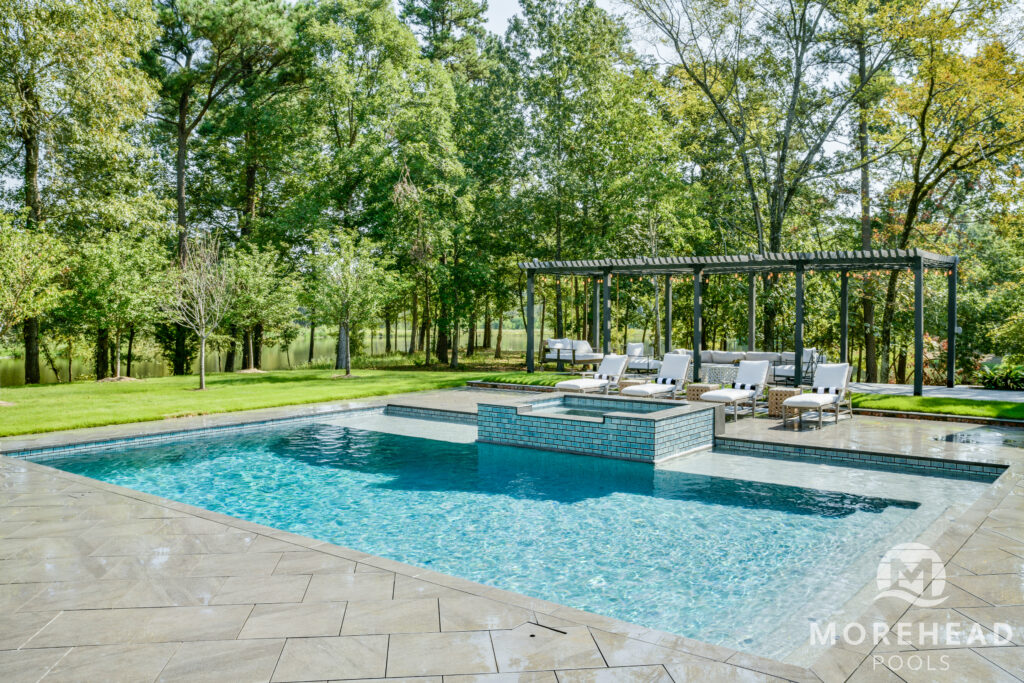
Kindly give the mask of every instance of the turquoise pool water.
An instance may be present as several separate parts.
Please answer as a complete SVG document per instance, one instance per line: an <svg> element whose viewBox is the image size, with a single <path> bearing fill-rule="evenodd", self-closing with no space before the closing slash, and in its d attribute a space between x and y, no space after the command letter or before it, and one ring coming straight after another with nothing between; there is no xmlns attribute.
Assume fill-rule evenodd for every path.
<svg viewBox="0 0 1024 683"><path fill-rule="evenodd" d="M140 447L109 453L80 454L44 463L65 470L416 565L652 627L769 656L779 656L807 638L806 618L801 609L833 584L837 569L890 534L918 505L912 503L654 469L648 465L536 451L411 437L356 428L352 423L306 422ZM794 623L793 634L781 643L777 632L782 623Z"/></svg>

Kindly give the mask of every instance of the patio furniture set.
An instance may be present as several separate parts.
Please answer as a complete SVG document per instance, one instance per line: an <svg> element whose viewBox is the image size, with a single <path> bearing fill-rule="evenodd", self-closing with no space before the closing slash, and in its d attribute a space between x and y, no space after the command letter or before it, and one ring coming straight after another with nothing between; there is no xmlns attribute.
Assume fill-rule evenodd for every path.
<svg viewBox="0 0 1024 683"><path fill-rule="evenodd" d="M659 363L657 376L653 380L626 379L631 356L609 354L602 358L596 371L583 373L584 377L556 383L557 391L585 393L596 392L607 394L614 390L625 396L644 398L676 398L681 390L687 389L687 399L719 403L730 407L735 419L739 420L740 408L749 406L751 415L756 415L759 403L767 392L769 415L783 418L783 424L788 425L790 413L796 412L801 425L804 411L817 411L819 427L823 426L824 413L831 410L837 423L842 414L853 414L849 384L853 368L847 363L817 363L813 372L810 393L805 393L801 387L769 387L768 375L773 366L771 360L737 360L735 379L725 388L717 384L691 383L687 387L692 359L690 354L681 351L666 354Z"/></svg>

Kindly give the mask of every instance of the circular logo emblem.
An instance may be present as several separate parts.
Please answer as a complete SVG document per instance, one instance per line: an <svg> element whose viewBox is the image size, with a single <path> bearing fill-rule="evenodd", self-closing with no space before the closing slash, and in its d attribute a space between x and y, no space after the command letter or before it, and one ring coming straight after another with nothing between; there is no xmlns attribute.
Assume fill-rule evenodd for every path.
<svg viewBox="0 0 1024 683"><path fill-rule="evenodd" d="M945 571L943 563L937 553L929 547L919 543L908 543L894 546L884 554L879 563L876 577L879 590L876 600L887 597L894 597L922 607L934 607L945 601Z"/></svg>

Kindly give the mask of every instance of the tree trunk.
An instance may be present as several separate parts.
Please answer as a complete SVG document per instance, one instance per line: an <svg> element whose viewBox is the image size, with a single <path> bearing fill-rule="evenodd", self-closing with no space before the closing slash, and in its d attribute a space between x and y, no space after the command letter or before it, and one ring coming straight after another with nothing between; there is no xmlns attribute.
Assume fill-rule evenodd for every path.
<svg viewBox="0 0 1024 683"><path fill-rule="evenodd" d="M22 137L24 152L24 199L28 212L28 228L33 229L40 227L42 219L41 194L39 184L39 171L40 143L38 131L30 127ZM39 317L30 317L23 322L24 342L24 363L25 385L38 384L40 380L39 357ZM23 86L21 94L25 102L32 111L41 114L38 100L32 86Z"/></svg>
<svg viewBox="0 0 1024 683"><path fill-rule="evenodd" d="M452 328L452 336L450 354L450 361L449 366L453 369L458 369L458 352L460 331L459 327L458 320L457 318L453 321Z"/></svg>
<svg viewBox="0 0 1024 683"><path fill-rule="evenodd" d="M869 103L865 97L861 97L858 104L858 149L860 166L861 240L861 249L869 251L872 247L873 236L870 201L870 166L868 117L869 113ZM874 301L871 295L870 287L866 286L862 299L865 355L867 382L876 382L878 369L876 347ZM862 35L857 45L858 53L858 73L861 85L867 78L867 49Z"/></svg>
<svg viewBox="0 0 1024 683"><path fill-rule="evenodd" d="M252 365L251 340L251 333L249 329L244 329L242 336L242 369L251 369Z"/></svg>
<svg viewBox="0 0 1024 683"><path fill-rule="evenodd" d="M57 382L59 385L63 381L55 360L44 338L41 342L40 345L43 355L55 376Z"/></svg>
<svg viewBox="0 0 1024 683"><path fill-rule="evenodd" d="M97 380L103 379L108 376L108 353L109 333L106 328L100 328L97 332L97 341L95 353L95 375Z"/></svg>
<svg viewBox="0 0 1024 683"><path fill-rule="evenodd" d="M254 337L255 335L253 330L247 330L246 334L247 350L248 361L247 370L255 370Z"/></svg>
<svg viewBox="0 0 1024 683"><path fill-rule="evenodd" d="M129 333L126 366L126 375L130 377L132 376L132 371L133 349L135 334L136 330L134 324L129 326Z"/></svg>
<svg viewBox="0 0 1024 683"><path fill-rule="evenodd" d="M907 349L903 346L899 351L897 358L897 369L896 371L898 384L905 384L907 377Z"/></svg>
<svg viewBox="0 0 1024 683"><path fill-rule="evenodd" d="M502 349L503 323L503 316L499 316L498 321L498 327L496 337L494 356L495 359L501 359Z"/></svg>
<svg viewBox="0 0 1024 683"><path fill-rule="evenodd" d="M259 323L253 328L252 341L253 345L252 352L253 365L255 369L262 369L262 353L264 330L263 324Z"/></svg>
<svg viewBox="0 0 1024 683"><path fill-rule="evenodd" d="M346 376L351 376L351 330L350 325L347 321L344 327L345 331L344 338L344 367Z"/></svg>
<svg viewBox="0 0 1024 683"><path fill-rule="evenodd" d="M184 265L187 241L186 183L187 149L190 131L188 125L188 119L191 96L186 92L179 99L177 121L177 145L175 163L176 197L176 219L178 235L178 256L180 265ZM180 324L175 325L175 345L172 366L173 375L184 375L187 371L186 365L187 357L185 340L187 333L186 328Z"/></svg>
<svg viewBox="0 0 1024 683"><path fill-rule="evenodd" d="M487 302L485 310L483 337L483 349L490 349L492 345L492 316L491 303Z"/></svg>
<svg viewBox="0 0 1024 683"><path fill-rule="evenodd" d="M114 371L114 378L121 378L121 332L119 328L115 333L115 348Z"/></svg>
<svg viewBox="0 0 1024 683"><path fill-rule="evenodd" d="M315 323L311 322L310 327L310 338L308 354L308 362L312 363L314 359L315 345L315 336L316 328Z"/></svg>
<svg viewBox="0 0 1024 683"><path fill-rule="evenodd" d="M206 336L201 336L200 339L199 364L200 390L206 390L206 373L205 369L206 351Z"/></svg>
<svg viewBox="0 0 1024 683"><path fill-rule="evenodd" d="M23 324L25 359L24 357L25 381L26 384L38 384L40 380L39 357L39 317L34 317L25 320Z"/></svg>
<svg viewBox="0 0 1024 683"><path fill-rule="evenodd" d="M335 346L334 367L335 370L340 370L345 367L345 324L339 321L338 326L338 342Z"/></svg>
<svg viewBox="0 0 1024 683"><path fill-rule="evenodd" d="M418 291L414 288L412 293L411 312L411 317L409 329L408 354L412 356L418 349L416 342L416 336L418 329Z"/></svg>
<svg viewBox="0 0 1024 683"><path fill-rule="evenodd" d="M385 314L384 318L385 334L385 355L390 355L392 351L391 320L389 315Z"/></svg>
<svg viewBox="0 0 1024 683"><path fill-rule="evenodd" d="M476 346L476 325L475 312L472 313L468 323L468 331L466 357L469 358L474 354ZM456 339L455 347L457 348L458 344Z"/></svg>
<svg viewBox="0 0 1024 683"><path fill-rule="evenodd" d="M69 384L73 382L73 346L71 341L69 340L67 347L68 380Z"/></svg>

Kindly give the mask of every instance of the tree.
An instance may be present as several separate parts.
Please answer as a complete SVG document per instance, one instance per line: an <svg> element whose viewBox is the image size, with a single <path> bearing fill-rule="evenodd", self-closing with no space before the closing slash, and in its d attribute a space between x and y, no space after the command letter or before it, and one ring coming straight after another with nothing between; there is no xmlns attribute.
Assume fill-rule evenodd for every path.
<svg viewBox="0 0 1024 683"><path fill-rule="evenodd" d="M12 327L21 323L25 320L42 314L55 300L59 291L58 277L61 273L61 253L59 245L52 237L41 232L17 226L10 215L0 213L0 341Z"/></svg>
<svg viewBox="0 0 1024 683"><path fill-rule="evenodd" d="M888 215L884 219L884 234L892 247L906 249L916 236L947 230L966 203L957 199L984 174L996 174L1017 161L1024 138L1024 60L996 34L979 43L992 17L979 11L973 14L931 16L914 45L916 59L910 72L898 81L880 106L877 119L885 132L880 138L896 150L889 170ZM898 275L897 271L888 276L882 323L882 378L887 379L892 352Z"/></svg>
<svg viewBox="0 0 1024 683"><path fill-rule="evenodd" d="M20 158L17 174L22 186L23 206L27 208L26 228L36 230L49 218L49 184L56 184L62 175L58 170L64 149L71 147L100 154L122 145L125 126L141 118L152 93L151 84L135 66L141 48L155 36L148 0L86 0L70 3L63 0L7 0L0 7L0 153ZM24 321L25 363L26 383L39 383L38 319L32 315Z"/></svg>
<svg viewBox="0 0 1024 683"><path fill-rule="evenodd" d="M187 176L189 161L189 144L194 132L215 103L225 97L245 79L251 79L272 71L288 52L287 48L293 40L293 30L283 4L277 0L156 0L160 36L146 56L144 67L161 85L158 107L151 115L160 125L174 152L175 191L178 258L183 264L188 235ZM175 340L173 372L183 375L186 356L184 328L179 328Z"/></svg>
<svg viewBox="0 0 1024 683"><path fill-rule="evenodd" d="M321 232L313 236L312 243L314 247L308 258L312 276L310 297L317 315L338 325L338 342L335 369L344 368L346 375L351 375L351 355L350 346L351 332L354 326L368 323L376 317L383 302L387 283L385 268L387 264L374 251L367 240L358 241L343 230L332 233Z"/></svg>
<svg viewBox="0 0 1024 683"><path fill-rule="evenodd" d="M289 271L276 252L269 248L261 249L250 245L237 248L231 259L231 270L234 276L235 290L231 315L232 322L248 332L245 337L250 345L247 356L249 361L248 370L255 370L253 347L253 330L258 326L268 330L272 328L284 328L291 324L297 311L297 303L294 288L289 281Z"/></svg>
<svg viewBox="0 0 1024 683"><path fill-rule="evenodd" d="M876 76L890 64L896 46L889 44L867 55L863 72L851 80L836 75L839 47L833 39L840 26L844 5L808 0L779 0L763 3L749 3L744 0L628 0L675 54L672 71L704 98L727 134L731 150L740 165L747 198L747 209L760 253L783 251L783 229L790 211L812 181L844 170L829 160L827 145L834 141L838 126ZM775 280L769 276L765 281L768 309L763 317L766 348L775 344L775 313L771 293Z"/></svg>
<svg viewBox="0 0 1024 683"><path fill-rule="evenodd" d="M206 376L205 365L207 340L219 327L231 308L235 290L234 278L228 263L220 258L219 243L214 237L186 240L184 258L179 268L171 268L168 274L169 298L163 303L163 310L170 321L194 332L200 343L198 364L200 377L200 390L206 390Z"/></svg>
<svg viewBox="0 0 1024 683"><path fill-rule="evenodd" d="M67 303L67 308L75 308L67 316L84 320L100 333L97 337L105 343L98 344L97 354L108 354L106 342L112 333L114 341L113 377L121 377L121 353L123 337L135 328L153 322L158 312L160 295L160 279L157 275L164 270L166 260L157 233L134 235L115 231L101 234L90 234L81 241L74 258L71 276L71 289L75 292Z"/></svg>

